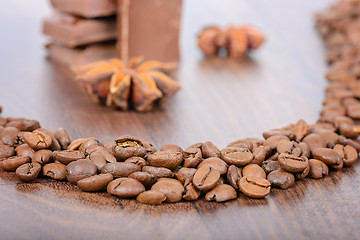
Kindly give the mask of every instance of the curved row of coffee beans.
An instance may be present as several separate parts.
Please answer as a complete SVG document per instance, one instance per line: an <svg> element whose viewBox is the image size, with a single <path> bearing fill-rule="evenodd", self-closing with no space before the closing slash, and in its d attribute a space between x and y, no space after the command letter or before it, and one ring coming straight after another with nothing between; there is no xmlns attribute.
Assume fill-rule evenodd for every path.
<svg viewBox="0 0 360 240"><path fill-rule="evenodd" d="M66 131L61 128L55 131L49 131L41 128L38 121L21 118L0 118L0 167L6 171L15 171L17 177L24 182L29 182L41 176L76 184L81 190L90 192L107 190L108 193L122 198L136 198L138 202L146 204L160 204L164 202L178 202L182 200L192 201L204 196L205 200L221 202L237 198L240 193L252 198L265 198L270 192L271 187L286 189L294 186L295 182L307 177L319 179L328 175L329 169L339 169L353 165L358 158L359 144L354 140L338 135L345 123L347 129L356 129L354 125L337 121L333 125L323 124L308 125L303 119L293 125L263 133L264 139L248 138L232 142L226 147L220 150L212 142L196 143L184 149L174 144L166 144L158 151L151 143L143 142L135 137L125 136L117 138L114 143L104 144L95 138L83 138L71 141Z"/></svg>

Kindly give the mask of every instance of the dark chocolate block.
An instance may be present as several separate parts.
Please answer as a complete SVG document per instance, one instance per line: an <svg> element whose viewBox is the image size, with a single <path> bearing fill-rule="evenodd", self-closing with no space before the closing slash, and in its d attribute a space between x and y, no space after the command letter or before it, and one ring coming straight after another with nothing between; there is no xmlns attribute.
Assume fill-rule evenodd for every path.
<svg viewBox="0 0 360 240"><path fill-rule="evenodd" d="M54 40L68 47L75 47L87 44L96 43L111 40L115 40L117 35L116 32L116 23L115 18L97 19L85 19L73 16L67 15L57 15L47 19L44 22L44 26L43 30L45 34L49 36Z"/></svg>
<svg viewBox="0 0 360 240"><path fill-rule="evenodd" d="M81 16L85 18L90 18L110 16L116 13L116 0L51 0L50 2L55 9L61 12Z"/></svg>
<svg viewBox="0 0 360 240"><path fill-rule="evenodd" d="M118 39L117 48L119 52L118 54L120 58L125 60L133 57L142 56L146 59L165 61L179 61L179 35L182 4L182 0L118 0Z"/></svg>
<svg viewBox="0 0 360 240"><path fill-rule="evenodd" d="M94 44L79 48L69 48L59 44L52 43L47 45L48 50L50 59L63 65L68 66L77 65L81 65L97 61L111 58L116 57L115 41L108 43Z"/></svg>

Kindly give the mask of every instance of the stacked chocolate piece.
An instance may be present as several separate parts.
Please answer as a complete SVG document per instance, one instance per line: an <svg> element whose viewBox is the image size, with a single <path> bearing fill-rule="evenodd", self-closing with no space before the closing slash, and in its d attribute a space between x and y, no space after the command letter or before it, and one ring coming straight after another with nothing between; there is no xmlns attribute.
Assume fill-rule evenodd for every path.
<svg viewBox="0 0 360 240"><path fill-rule="evenodd" d="M48 46L50 59L65 65L73 65L84 64L102 59L110 58L116 56L115 44L116 36L116 0L50 0L51 4L57 12L49 18L45 19L43 31L47 35L53 40Z"/></svg>

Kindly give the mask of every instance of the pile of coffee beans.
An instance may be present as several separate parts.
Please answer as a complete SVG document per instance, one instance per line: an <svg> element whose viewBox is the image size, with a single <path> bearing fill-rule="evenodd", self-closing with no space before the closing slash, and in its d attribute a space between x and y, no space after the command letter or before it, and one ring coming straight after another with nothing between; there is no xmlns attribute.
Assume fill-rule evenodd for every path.
<svg viewBox="0 0 360 240"><path fill-rule="evenodd" d="M345 0L317 16L317 26L329 49L328 59L331 67L327 75L330 84L326 91L324 107L317 122L311 125L302 120L279 129L270 130L263 133L264 139L254 138L246 138L231 143L221 150L211 142L196 143L184 149L174 144L165 144L158 150L152 144L130 136L121 136L113 142L105 144L95 138L82 138L71 141L66 131L61 128L55 131L49 131L41 128L39 121L22 118L0 117L0 168L6 171L15 171L17 177L24 182L29 182L39 177L45 177L61 181L67 181L77 185L80 190L89 192L106 191L110 194L122 198L136 198L139 203L156 205L166 202L193 201L202 197L208 201L222 202L237 198L241 194L254 198L263 198L270 194L271 187L285 189L293 187L296 182L308 178L320 179L328 175L330 170L338 170L352 165L358 160L360 148L360 128L358 124L360 116L360 64L358 58L360 29L353 27L360 24L360 0L352 1Z"/></svg>

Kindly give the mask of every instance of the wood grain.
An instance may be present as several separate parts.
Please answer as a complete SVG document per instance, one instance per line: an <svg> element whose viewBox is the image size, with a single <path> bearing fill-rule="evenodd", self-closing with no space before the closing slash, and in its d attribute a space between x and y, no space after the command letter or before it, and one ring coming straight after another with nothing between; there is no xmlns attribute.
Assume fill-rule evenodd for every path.
<svg viewBox="0 0 360 240"><path fill-rule="evenodd" d="M118 112L92 103L66 70L48 61L43 45L47 40L40 35L41 19L49 13L50 9L46 1L3 0L0 12L1 40L0 51L2 55L1 70L0 104L4 106L4 116L23 116L39 120L45 128L55 129L61 126L68 130L72 138L95 136L106 143L123 134L135 135L152 142L158 147L167 142L173 142L185 147L199 141L211 140L220 148L237 139L253 136L259 137L264 130L283 126L302 118L309 122L315 122L321 107L326 82L323 76L326 69L325 50L314 28L314 13L332 2L327 0L311 1L261 0L257 1L215 0L185 0L181 46L182 59L177 78L184 88L169 102L149 113ZM203 200L158 206L138 205L135 200L123 200L110 196L106 193L85 193L69 183L40 179L30 184L20 183L12 173L0 172L0 239L196 239L357 239L359 234L360 198L360 165L356 166L332 173L323 180L307 180L298 182L294 188L285 191L274 189L266 199L256 200L240 195L239 199L225 203L209 203ZM213 24L222 26L248 23L259 27L266 33L267 41L263 48L252 54L250 59L244 62L218 58L204 59L196 44L196 35L203 27Z"/></svg>

